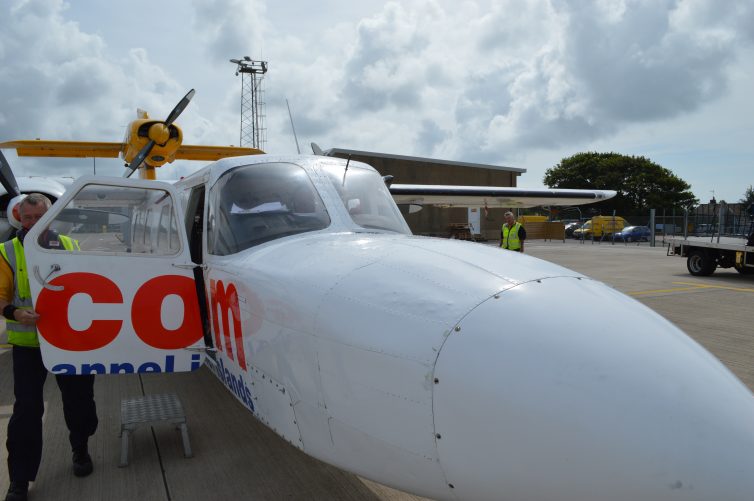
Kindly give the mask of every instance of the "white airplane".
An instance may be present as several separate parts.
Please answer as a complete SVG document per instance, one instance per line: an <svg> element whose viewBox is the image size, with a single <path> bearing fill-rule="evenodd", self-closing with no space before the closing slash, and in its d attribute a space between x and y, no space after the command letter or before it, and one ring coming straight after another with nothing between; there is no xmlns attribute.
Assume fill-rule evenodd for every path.
<svg viewBox="0 0 754 501"><path fill-rule="evenodd" d="M415 203L425 196L450 204L460 188L388 187L369 165L330 157L259 155L218 160L177 183L87 176L74 182L26 237L24 245L45 365L56 374L105 374L189 371L205 364L253 415L306 454L387 485L439 500L581 501L626 500L751 500L754 489L754 400L750 391L714 357L670 323L640 303L589 277L531 257L473 243L412 236L389 191ZM534 204L565 197L568 205L612 194L585 190L580 195L560 190L501 195L495 188L463 188L492 207ZM80 252L44 248L46 231L64 232L79 241ZM588 304L594 313L588 325L572 317L573 307ZM633 318L631 326L613 322L617 314Z"/></svg>

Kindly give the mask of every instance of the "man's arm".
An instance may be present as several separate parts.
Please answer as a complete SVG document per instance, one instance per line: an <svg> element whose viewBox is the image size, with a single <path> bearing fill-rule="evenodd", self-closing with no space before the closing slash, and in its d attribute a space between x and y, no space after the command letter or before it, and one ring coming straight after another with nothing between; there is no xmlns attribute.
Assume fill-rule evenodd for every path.
<svg viewBox="0 0 754 501"><path fill-rule="evenodd" d="M6 306L13 300L13 276L12 271L6 260L0 255L0 312Z"/></svg>
<svg viewBox="0 0 754 501"><path fill-rule="evenodd" d="M13 291L14 284L12 271L6 260L0 256L0 313L4 312L5 307L11 304L14 296ZM13 313L14 319L20 323L27 325L35 325L39 315L32 310L28 310L16 309Z"/></svg>

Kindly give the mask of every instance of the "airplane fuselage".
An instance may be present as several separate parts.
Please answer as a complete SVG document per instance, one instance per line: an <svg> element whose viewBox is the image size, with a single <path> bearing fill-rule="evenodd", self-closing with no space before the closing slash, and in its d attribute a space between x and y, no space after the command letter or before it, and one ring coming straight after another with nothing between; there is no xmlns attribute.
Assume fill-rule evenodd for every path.
<svg viewBox="0 0 754 501"><path fill-rule="evenodd" d="M673 499L672 485L694 485L697 493L724 491L734 469L747 462L752 438L749 419L754 409L750 394L717 360L648 308L587 277L532 258L473 244L405 236L343 234L306 236L289 242L277 242L227 262L208 260L210 282L236 286L246 369L240 367L234 334L226 337L222 327L213 336L224 344L217 358L223 369L220 379L263 421L294 445L325 461L399 488L438 499L607 499L666 499ZM598 309L589 326L570 319L574 303ZM637 319L631 327L614 327L615 312ZM716 466L711 467L702 451L715 450ZM588 478L578 488L571 484L573 478ZM637 477L653 479L654 486L635 481ZM541 471L558 472L542 480Z"/></svg>
<svg viewBox="0 0 754 501"><path fill-rule="evenodd" d="M687 499L706 499L718 492L731 493L730 499L743 499L752 480L735 479L737 468L752 466L754 400L748 390L715 359L678 329L641 304L590 278L528 256L476 244L354 227L347 202L340 203L338 192L317 167L332 160L315 159L305 164L332 220L326 229L268 241L227 256L204 255L205 279L218 357L209 363L227 387L260 419L295 446L320 459L384 483L437 499L535 499L539 500L676 499L679 488ZM573 307L588 307L596 313L587 325L573 319ZM614 325L616 315L631 315L635 320L629 328Z"/></svg>
<svg viewBox="0 0 754 501"><path fill-rule="evenodd" d="M370 166L333 158L257 156L220 160L168 188L142 181L113 185L86 187L106 182L95 178L79 181L63 199L78 211L87 203L113 206L120 199L133 224L120 230L112 220L82 244L82 252L63 254L29 247L29 261L44 277L52 263L63 265L45 287L32 283L33 292L48 310L76 319L73 291L67 290L67 309L61 310L48 290L85 268L107 276L120 292L115 299L96 301L94 319L109 322L115 337L91 353L123 358L128 351L166 361L167 349L147 351L164 340L139 330L146 309L169 341L172 331L182 331L189 341L170 353L173 370L193 369L199 350L207 349L206 363L243 405L280 436L312 456L386 484L436 499L571 501L624 500L748 500L754 490L754 398L721 363L674 326L638 302L586 276L534 258L486 245L412 236L380 176ZM198 305L206 305L207 332L186 324L187 313ZM173 280L177 288L155 293L154 280ZM594 312L587 324L571 313L576 307ZM88 360L84 350L70 366L77 374ZM138 334L126 340L114 328L125 331L134 326ZM195 279L197 302L183 285ZM632 317L631 325L613 322L618 315ZM51 349L43 328L40 324L43 350ZM55 354L65 360L75 356L59 348ZM158 298L155 306L141 297Z"/></svg>

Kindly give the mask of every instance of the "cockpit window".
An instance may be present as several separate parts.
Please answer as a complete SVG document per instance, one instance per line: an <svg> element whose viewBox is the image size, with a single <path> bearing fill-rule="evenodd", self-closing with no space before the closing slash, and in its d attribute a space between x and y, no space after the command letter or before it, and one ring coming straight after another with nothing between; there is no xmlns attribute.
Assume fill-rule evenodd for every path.
<svg viewBox="0 0 754 501"><path fill-rule="evenodd" d="M294 164L284 163L269 163L244 166L231 170L224 174L210 190L208 226L208 252L215 255L230 255L271 240L295 234L323 229L329 226L330 220L323 203L304 169Z"/></svg>
<svg viewBox="0 0 754 501"><path fill-rule="evenodd" d="M408 228L381 176L376 171L351 164L347 169L342 165L325 165L324 169L341 198L353 221L362 228L369 229L384 230L401 233L411 233Z"/></svg>

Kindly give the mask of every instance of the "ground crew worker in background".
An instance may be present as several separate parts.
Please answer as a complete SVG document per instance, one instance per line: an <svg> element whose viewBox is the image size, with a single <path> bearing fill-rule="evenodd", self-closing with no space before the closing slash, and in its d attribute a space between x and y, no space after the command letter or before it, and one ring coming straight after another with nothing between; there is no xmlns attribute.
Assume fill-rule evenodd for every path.
<svg viewBox="0 0 754 501"><path fill-rule="evenodd" d="M509 211L504 214L505 222L502 226L501 233L501 242L500 246L505 249L511 250L523 253L524 251L524 242L526 238L526 232L523 226L515 220L513 213Z"/></svg>
<svg viewBox="0 0 754 501"><path fill-rule="evenodd" d="M18 206L22 227L15 238L0 245L0 308L5 316L9 343L13 345L12 352L15 401L7 432L8 463L10 486L5 501L26 500L29 482L35 480L40 465L42 452L42 419L44 410L43 389L48 372L43 364L35 325L39 315L33 311L23 245L25 235L50 207L51 201L42 194L34 193L23 199ZM98 422L93 394L94 375L81 376L56 375L57 384L61 390L65 420L73 453L73 473L80 477L89 475L94 468L88 450L88 439L96 430ZM52 230L47 230L42 236L43 246L52 249L75 250L79 247L75 241Z"/></svg>

